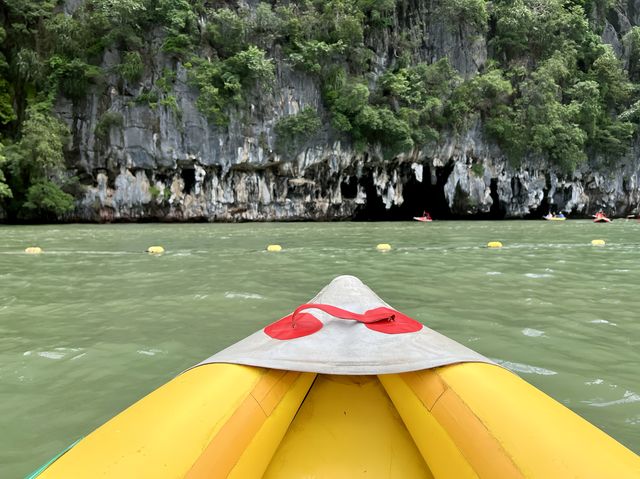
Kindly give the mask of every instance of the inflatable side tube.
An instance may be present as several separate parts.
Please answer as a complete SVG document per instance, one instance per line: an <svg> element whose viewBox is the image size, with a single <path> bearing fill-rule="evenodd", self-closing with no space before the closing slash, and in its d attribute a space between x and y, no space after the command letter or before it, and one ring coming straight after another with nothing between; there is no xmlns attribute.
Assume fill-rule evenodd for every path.
<svg viewBox="0 0 640 479"><path fill-rule="evenodd" d="M227 364L210 364L191 369L162 386L109 421L82 440L43 471L37 479L94 477L115 478L134 477L138 479L185 478L260 477L264 471L315 378L315 374L291 372Z"/></svg>
<svg viewBox="0 0 640 479"><path fill-rule="evenodd" d="M640 457L582 418L514 374L498 366L481 363L463 363L419 372L380 376L381 381L401 415L426 461L436 477L527 478L561 479L568 478L605 478L628 479L640 477Z"/></svg>

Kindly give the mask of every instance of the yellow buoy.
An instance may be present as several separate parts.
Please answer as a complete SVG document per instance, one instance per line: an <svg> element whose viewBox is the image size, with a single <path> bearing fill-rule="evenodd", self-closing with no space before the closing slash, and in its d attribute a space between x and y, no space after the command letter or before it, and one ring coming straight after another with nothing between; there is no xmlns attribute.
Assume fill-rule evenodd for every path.
<svg viewBox="0 0 640 479"><path fill-rule="evenodd" d="M282 246L278 244L271 244L267 246L266 250L270 252L278 252L282 251Z"/></svg>
<svg viewBox="0 0 640 479"><path fill-rule="evenodd" d="M376 246L376 249L383 252L390 251L392 248L390 244L385 243L381 243Z"/></svg>
<svg viewBox="0 0 640 479"><path fill-rule="evenodd" d="M602 246L606 245L606 244L605 240L599 239L595 239L591 241L591 244L595 246Z"/></svg>
<svg viewBox="0 0 640 479"><path fill-rule="evenodd" d="M160 254L165 252L165 249L161 246L150 246L147 250L148 253L153 254Z"/></svg>
<svg viewBox="0 0 640 479"><path fill-rule="evenodd" d="M39 254L43 252L43 250L39 247L28 247L23 251L28 254Z"/></svg>
<svg viewBox="0 0 640 479"><path fill-rule="evenodd" d="M492 241L487 243L487 247L490 248L500 248L504 245L501 242L497 241Z"/></svg>

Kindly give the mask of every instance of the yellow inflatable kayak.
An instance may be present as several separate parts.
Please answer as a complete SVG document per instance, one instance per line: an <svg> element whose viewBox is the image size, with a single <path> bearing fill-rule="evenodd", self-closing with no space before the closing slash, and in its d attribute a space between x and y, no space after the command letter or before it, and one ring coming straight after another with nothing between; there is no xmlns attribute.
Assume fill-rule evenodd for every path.
<svg viewBox="0 0 640 479"><path fill-rule="evenodd" d="M291 314L184 372L104 424L30 477L39 479L108 478L160 479L165 478L418 478L617 478L640 478L640 458L612 438L509 371L389 307L355 277L338 277L315 298Z"/></svg>

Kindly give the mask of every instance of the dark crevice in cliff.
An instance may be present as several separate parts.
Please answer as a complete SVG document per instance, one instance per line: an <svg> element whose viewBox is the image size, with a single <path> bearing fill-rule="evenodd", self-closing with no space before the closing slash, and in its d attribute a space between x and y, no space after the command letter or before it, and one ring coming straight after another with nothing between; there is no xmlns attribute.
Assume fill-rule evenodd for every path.
<svg viewBox="0 0 640 479"><path fill-rule="evenodd" d="M504 219L506 215L506 209L500 201L498 190L498 179L492 178L490 184L490 196L492 200L491 206L488 212L481 212L471 215L464 212L465 207L469 206L469 195L458 189L456 193L456 198L457 200L460 193L460 200L463 204L458 208L453 208L459 213L454 218L459 219L465 218L465 219L488 220L497 220Z"/></svg>
<svg viewBox="0 0 640 479"><path fill-rule="evenodd" d="M345 199L355 199L357 195L358 188L358 184L357 177L353 176L349 176L346 180L342 182L340 186L341 190L341 196Z"/></svg>
<svg viewBox="0 0 640 479"><path fill-rule="evenodd" d="M191 194L196 183L195 176L195 169L191 168L183 168L181 171L181 177L184 182L184 188L183 190L185 194Z"/></svg>
<svg viewBox="0 0 640 479"><path fill-rule="evenodd" d="M488 219L504 219L506 215L506 211L501 204L498 192L498 182L496 178L492 178L490 185L490 195L493 202L490 211Z"/></svg>
<svg viewBox="0 0 640 479"><path fill-rule="evenodd" d="M609 9L606 15L606 20L612 25L617 36L619 40L622 38L621 31L624 31L622 26L620 23L620 16L616 9L611 8L613 9ZM631 3L633 2L628 2Z"/></svg>
<svg viewBox="0 0 640 479"><path fill-rule="evenodd" d="M382 198L378 196L371 172L368 174L361 177L359 183L364 190L366 197L366 203L356 210L353 220L359 220L369 221L374 220L387 220L392 219L386 217L388 213L383 202Z"/></svg>

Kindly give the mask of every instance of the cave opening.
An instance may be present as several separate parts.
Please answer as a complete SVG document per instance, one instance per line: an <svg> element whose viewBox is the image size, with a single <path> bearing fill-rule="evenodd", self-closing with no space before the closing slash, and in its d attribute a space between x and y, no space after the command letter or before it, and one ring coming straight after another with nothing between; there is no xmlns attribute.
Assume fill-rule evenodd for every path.
<svg viewBox="0 0 640 479"><path fill-rule="evenodd" d="M181 177L184 183L184 188L183 192L186 194L191 194L194 188L195 184L195 169L191 168L188 169L184 167L181 171Z"/></svg>
<svg viewBox="0 0 640 479"><path fill-rule="evenodd" d="M358 187L358 182L356 176L349 176L346 180L342 181L340 186L341 190L341 196L345 199L354 199L357 197Z"/></svg>
<svg viewBox="0 0 640 479"><path fill-rule="evenodd" d="M492 178L490 184L490 196L493 202L489 214L489 219L503 219L506 215L506 211L501 205L498 193L498 182L497 178Z"/></svg>
<svg viewBox="0 0 640 479"><path fill-rule="evenodd" d="M416 216L421 216L425 211L430 213L434 219L452 219L453 217L444 193L444 186L455 165L451 162L442 167L436 167L432 170L428 165L423 165L422 181L418 181L414 172L409 165L402 166L399 173L402 183L402 195L404 200L401 205L393 205L387 209L382 198L377 193L373 178L373 170L369 171L360 178L359 184L364 190L366 197L366 204L360 206L354 216L354 220L367 221L407 221Z"/></svg>
<svg viewBox="0 0 640 479"><path fill-rule="evenodd" d="M359 206L354 215L354 220L369 221L379 220L377 221L391 220L388 216L389 210L386 210L385 206L381 197L378 196L373 180L372 172L360 178L359 184L364 190L366 197L366 203Z"/></svg>

